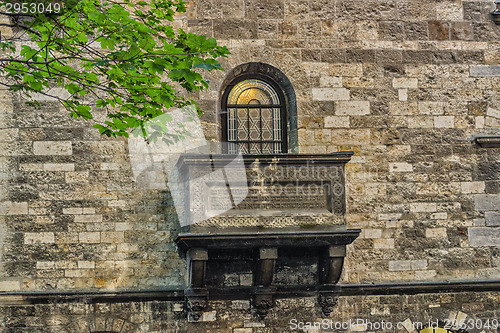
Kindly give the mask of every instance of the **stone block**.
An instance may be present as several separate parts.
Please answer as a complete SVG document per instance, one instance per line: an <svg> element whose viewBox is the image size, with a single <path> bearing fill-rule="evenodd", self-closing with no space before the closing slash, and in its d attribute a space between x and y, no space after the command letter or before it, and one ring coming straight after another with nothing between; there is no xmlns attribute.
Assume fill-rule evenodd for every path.
<svg viewBox="0 0 500 333"><path fill-rule="evenodd" d="M442 102L424 101L418 103L418 108L419 114L424 115L428 115L439 116L444 114L445 110L446 104Z"/></svg>
<svg viewBox="0 0 500 333"><path fill-rule="evenodd" d="M216 321L217 318L216 317L217 312L215 311L211 311L209 312L203 312L202 316L200 320L202 322L211 322Z"/></svg>
<svg viewBox="0 0 500 333"><path fill-rule="evenodd" d="M1 215L21 215L28 214L28 203L26 202L20 202L2 201L4 202L0 202L0 207Z"/></svg>
<svg viewBox="0 0 500 333"><path fill-rule="evenodd" d="M411 172L413 171L413 167L411 164L404 162L395 162L389 164L389 170L391 173L394 172Z"/></svg>
<svg viewBox="0 0 500 333"><path fill-rule="evenodd" d="M33 144L33 153L36 155L72 155L72 143L69 141L34 141Z"/></svg>
<svg viewBox="0 0 500 333"><path fill-rule="evenodd" d="M469 242L472 247L478 247L491 246L498 247L500 243L500 227L470 227L468 234L469 238Z"/></svg>
<svg viewBox="0 0 500 333"><path fill-rule="evenodd" d="M328 71L331 76L348 76L359 77L363 76L363 65L361 64L330 64L329 69Z"/></svg>
<svg viewBox="0 0 500 333"><path fill-rule="evenodd" d="M411 128L434 128L434 118L429 116L415 116L413 117L408 117L408 127Z"/></svg>
<svg viewBox="0 0 500 333"><path fill-rule="evenodd" d="M67 172L65 175L65 181L68 183L86 183L88 182L89 172L87 171L76 171L74 172Z"/></svg>
<svg viewBox="0 0 500 333"><path fill-rule="evenodd" d="M54 261L38 261L36 264L36 268L42 270L53 269L55 268L55 264Z"/></svg>
<svg viewBox="0 0 500 333"><path fill-rule="evenodd" d="M241 274L240 277L240 285L245 286L252 286L253 282L253 275L251 274Z"/></svg>
<svg viewBox="0 0 500 333"><path fill-rule="evenodd" d="M124 242L124 233L122 232L102 232L101 235L101 242L106 243L113 243L115 244Z"/></svg>
<svg viewBox="0 0 500 333"><path fill-rule="evenodd" d="M253 332L252 328L234 328L233 331L233 333L251 333Z"/></svg>
<svg viewBox="0 0 500 333"><path fill-rule="evenodd" d="M44 163L43 166L43 170L46 171L74 171L75 165L74 167L74 163Z"/></svg>
<svg viewBox="0 0 500 333"><path fill-rule="evenodd" d="M325 128L349 128L349 122L350 124L349 117L347 116L327 116L326 118L325 116L324 124Z"/></svg>
<svg viewBox="0 0 500 333"><path fill-rule="evenodd" d="M370 103L367 101L340 101L335 103L335 113L340 116L345 115L365 115L370 114Z"/></svg>
<svg viewBox="0 0 500 333"><path fill-rule="evenodd" d="M434 117L434 126L437 128L454 128L454 123L455 117L453 116L438 116Z"/></svg>
<svg viewBox="0 0 500 333"><path fill-rule="evenodd" d="M474 40L474 34L473 27L471 22L452 22L451 25L451 31L450 36L452 40L461 40L470 41Z"/></svg>
<svg viewBox="0 0 500 333"><path fill-rule="evenodd" d="M411 265L411 269L414 270L423 270L427 269L428 265L428 264L427 260L423 259L424 260L412 260L410 261Z"/></svg>
<svg viewBox="0 0 500 333"><path fill-rule="evenodd" d="M374 248L377 249L393 249L395 245L394 243L394 239L374 239Z"/></svg>
<svg viewBox="0 0 500 333"><path fill-rule="evenodd" d="M262 322L254 321L250 321L246 320L244 323L244 327L247 328L259 328L266 327L266 325Z"/></svg>
<svg viewBox="0 0 500 333"><path fill-rule="evenodd" d="M330 76L326 76L322 75L324 76L320 76L320 87L325 87L330 88L334 87L341 88L342 86L342 77Z"/></svg>
<svg viewBox="0 0 500 333"><path fill-rule="evenodd" d="M489 107L486 112L486 114L487 116L500 119L500 111L492 108L490 107Z"/></svg>
<svg viewBox="0 0 500 333"><path fill-rule="evenodd" d="M250 307L250 301L246 300L233 300L235 301L231 301L231 307L232 309L241 310L248 310Z"/></svg>
<svg viewBox="0 0 500 333"><path fill-rule="evenodd" d="M21 290L21 281L17 280L0 280L0 291L17 291Z"/></svg>
<svg viewBox="0 0 500 333"><path fill-rule="evenodd" d="M437 204L435 203L411 203L410 206L410 212L414 213L427 212L436 212L437 210Z"/></svg>
<svg viewBox="0 0 500 333"><path fill-rule="evenodd" d="M89 214L85 215L76 215L74 219L75 222L102 222L103 218L102 215L96 214Z"/></svg>
<svg viewBox="0 0 500 333"><path fill-rule="evenodd" d="M0 129L0 142L12 142L16 140L18 136L18 129L16 128L9 128L5 129Z"/></svg>
<svg viewBox="0 0 500 333"><path fill-rule="evenodd" d="M402 78L394 78L393 81L393 87L398 89L399 88L417 89L418 87L418 79L416 78L400 77Z"/></svg>
<svg viewBox="0 0 500 333"><path fill-rule="evenodd" d="M461 189L462 193L469 194L473 193L477 194L484 193L485 191L485 182L481 181L476 181L478 182L462 182L461 185Z"/></svg>
<svg viewBox="0 0 500 333"><path fill-rule="evenodd" d="M258 27L257 20L243 20L239 19L229 20L223 19L225 20L214 20L213 24L214 36L217 39L256 39L257 37Z"/></svg>
<svg viewBox="0 0 500 333"><path fill-rule="evenodd" d="M486 225L489 226L500 226L500 211L497 212L493 211L489 211L485 213L485 217Z"/></svg>
<svg viewBox="0 0 500 333"><path fill-rule="evenodd" d="M481 211L493 211L500 210L500 194L482 194L474 196L474 200L476 210Z"/></svg>
<svg viewBox="0 0 500 333"><path fill-rule="evenodd" d="M79 235L79 241L82 243L100 243L101 239L101 237L100 232L80 232Z"/></svg>
<svg viewBox="0 0 500 333"><path fill-rule="evenodd" d="M390 102L389 105L389 113L392 115L402 115L407 116L412 115L416 115L418 114L417 103L415 102L403 102L397 101L399 102Z"/></svg>
<svg viewBox="0 0 500 333"><path fill-rule="evenodd" d="M406 89L398 89L398 97L399 101L407 101L408 99L408 90Z"/></svg>
<svg viewBox="0 0 500 333"><path fill-rule="evenodd" d="M495 77L500 76L500 65L474 65L470 67L470 76L477 77Z"/></svg>
<svg viewBox="0 0 500 333"><path fill-rule="evenodd" d="M53 232L39 232L33 233L29 232L24 234L24 244L33 244L44 243L48 244L55 243L55 237Z"/></svg>
<svg viewBox="0 0 500 333"><path fill-rule="evenodd" d="M374 239L378 238L382 238L383 230L381 229L365 229L361 231L363 232L364 238L374 238Z"/></svg>
<svg viewBox="0 0 500 333"><path fill-rule="evenodd" d="M426 228L425 232L426 238L447 238L447 233L446 228Z"/></svg>
<svg viewBox="0 0 500 333"><path fill-rule="evenodd" d="M332 144L345 145L355 145L370 144L370 129L332 129L331 131L332 140Z"/></svg>
<svg viewBox="0 0 500 333"><path fill-rule="evenodd" d="M80 207L70 207L68 208L63 208L63 214L81 214L83 213L83 209Z"/></svg>
<svg viewBox="0 0 500 333"><path fill-rule="evenodd" d="M428 23L429 35L429 39L432 40L449 40L450 36L450 30L448 22L435 21L431 21Z"/></svg>
<svg viewBox="0 0 500 333"><path fill-rule="evenodd" d="M394 261L389 261L389 271L406 271L411 269L411 262L408 260L392 260Z"/></svg>
<svg viewBox="0 0 500 333"><path fill-rule="evenodd" d="M328 101L349 100L350 98L350 93L348 89L344 88L313 88L312 90L312 94L313 100L324 101Z"/></svg>
<svg viewBox="0 0 500 333"><path fill-rule="evenodd" d="M91 261L78 261L77 265L79 269L91 269L95 268L95 262Z"/></svg>

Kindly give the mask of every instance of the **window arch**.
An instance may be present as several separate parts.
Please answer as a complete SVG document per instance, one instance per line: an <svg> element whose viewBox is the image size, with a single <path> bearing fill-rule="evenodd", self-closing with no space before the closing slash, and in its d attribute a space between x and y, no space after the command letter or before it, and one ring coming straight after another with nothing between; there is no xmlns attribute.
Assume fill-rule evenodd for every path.
<svg viewBox="0 0 500 333"><path fill-rule="evenodd" d="M290 82L282 72L272 66L261 63L248 63L237 67L227 77L222 89L220 118L221 124L221 137L225 153L235 153L239 151L246 154L275 154L297 152L297 124L295 94Z"/></svg>

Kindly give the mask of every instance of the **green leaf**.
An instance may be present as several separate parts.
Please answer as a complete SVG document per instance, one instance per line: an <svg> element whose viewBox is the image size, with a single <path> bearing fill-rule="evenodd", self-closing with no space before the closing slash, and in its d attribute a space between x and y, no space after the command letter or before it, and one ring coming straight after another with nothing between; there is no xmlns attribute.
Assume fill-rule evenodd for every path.
<svg viewBox="0 0 500 333"><path fill-rule="evenodd" d="M90 106L86 105L79 104L76 109L76 111L77 115L82 117L85 119L92 119L93 117L91 113L90 112Z"/></svg>
<svg viewBox="0 0 500 333"><path fill-rule="evenodd" d="M34 44L16 43L12 40L1 40L0 47L5 59L0 65L4 72L9 90L24 93L32 105L39 103L32 97L34 91L43 93L45 89L57 86L66 89L71 96L68 100L61 100L72 118L92 119L92 125L103 135L114 137L125 136L139 126L164 113L169 107L186 105L191 102L183 96L188 92L196 91L209 87L205 77L205 72L222 69L217 58L226 56L229 52L225 47L218 46L215 39L174 29L172 22L177 13L186 11L184 0L148 0L116 2L89 0L65 0L62 15L43 14L26 17L20 16L17 20L31 29L22 31ZM183 136L167 134L166 124L158 124L153 131L143 135L153 140L161 139L167 142L174 142ZM94 118L95 108L106 108L108 120L97 123ZM167 72L169 80L164 79ZM24 29L22 24L17 29Z"/></svg>

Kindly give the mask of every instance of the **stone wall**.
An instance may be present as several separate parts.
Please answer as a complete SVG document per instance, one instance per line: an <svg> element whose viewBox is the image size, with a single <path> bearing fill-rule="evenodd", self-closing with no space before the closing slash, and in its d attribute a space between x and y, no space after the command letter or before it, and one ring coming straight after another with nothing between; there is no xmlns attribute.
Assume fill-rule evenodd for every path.
<svg viewBox="0 0 500 333"><path fill-rule="evenodd" d="M480 148L470 139L479 135L500 135L500 26L494 26L488 13L494 8L491 1L447 1L255 0L192 0L186 15L179 17L175 24L189 31L211 35L230 48L232 55L221 62L226 71L209 74L210 88L196 96L205 112L202 119L207 137L216 141L219 136L218 113L223 80L235 66L250 62L264 62L281 70L291 81L297 97L299 148L300 153L325 153L348 150L356 152L347 168L347 227L363 229L361 237L349 246L342 283L500 279L500 148ZM184 286L185 262L172 240L180 229L169 191L138 189L134 183L125 140L101 138L88 122L73 120L54 101L42 101L41 109L28 108L18 97L0 92L0 291L135 290ZM1 307L5 332L44 331L42 327L79 325L88 318L114 318L116 322L141 331L199 332L171 311L172 303L126 303L123 318L118 306L76 304ZM423 319L433 317L435 311L463 311L472 315L485 311L488 318L498 318L498 294L458 293L421 296L362 296L342 299L333 317L365 315L405 320L411 314ZM247 303L216 302L218 322L201 324L207 331L243 333L252 332L286 332L285 324L305 307L315 313L311 318L321 317L307 298L279 302L279 306L263 326L245 327L245 320L252 322ZM57 312L71 315L59 321Z"/></svg>
<svg viewBox="0 0 500 333"><path fill-rule="evenodd" d="M494 9L491 1L266 1L213 1L196 1L190 9L185 25L191 31L206 34L229 46L232 55L222 63L227 73L244 62L265 62L283 71L291 81L297 96L299 147L300 153L326 153L352 149L356 154L347 166L348 228L362 228L362 236L349 249L344 278L345 283L412 280L479 279L500 277L498 211L500 207L499 149L483 149L471 142L476 135L500 135L500 66L500 28L493 23L488 13ZM210 89L198 97L207 112L204 117L208 137L218 138L218 110L224 72L210 78Z"/></svg>
<svg viewBox="0 0 500 333"><path fill-rule="evenodd" d="M340 297L338 305L329 318L325 318L315 304L316 299L308 297L288 298L276 300L276 306L263 321L256 318L247 300L212 301L210 311L206 312L202 323L186 323L183 304L174 300L152 301L132 300L112 303L104 302L75 301L69 302L51 302L47 304L18 304L0 308L1 330L6 333L41 332L81 333L90 332L114 332L131 333L146 332L150 333L163 332L189 333L198 332L237 333L279 333L300 332L317 333L321 332L358 331L378 332L382 331L401 332L416 332L411 330L412 325L420 329L433 325L442 327L447 322L461 320L468 325L487 325L487 318L491 327L482 332L497 332L491 319L500 317L497 305L500 301L499 293L464 293L460 294L442 294ZM482 329L472 329L468 332L478 332Z"/></svg>

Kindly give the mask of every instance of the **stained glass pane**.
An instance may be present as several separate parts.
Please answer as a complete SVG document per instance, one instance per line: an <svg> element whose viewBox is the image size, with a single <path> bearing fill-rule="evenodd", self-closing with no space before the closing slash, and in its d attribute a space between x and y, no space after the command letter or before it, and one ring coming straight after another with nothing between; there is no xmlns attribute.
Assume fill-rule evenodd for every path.
<svg viewBox="0 0 500 333"><path fill-rule="evenodd" d="M228 104L235 107L228 109L227 125L228 127L228 141L236 144L228 146L228 150L234 153L237 147L243 153L278 153L282 152L283 143L282 126L282 111L281 107L272 108L266 107L271 105L276 106L280 106L281 102L277 93L271 85L261 80L252 79L242 81L235 85L230 92L228 98Z"/></svg>

